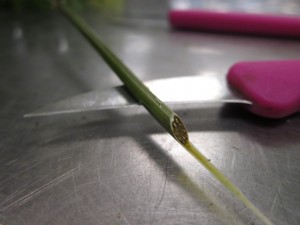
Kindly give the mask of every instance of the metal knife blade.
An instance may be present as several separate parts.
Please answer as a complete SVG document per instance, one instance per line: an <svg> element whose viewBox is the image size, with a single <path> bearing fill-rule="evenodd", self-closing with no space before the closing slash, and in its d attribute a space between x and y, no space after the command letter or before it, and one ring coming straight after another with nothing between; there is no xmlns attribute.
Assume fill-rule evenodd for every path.
<svg viewBox="0 0 300 225"><path fill-rule="evenodd" d="M225 81L222 81L214 76L210 75L202 75L200 76L187 76L154 80L150 81L144 83L156 96L166 103L170 104L183 103L198 103L209 102L232 103L246 104L251 105L252 103L232 93L228 88ZM109 109L133 106L138 104L135 100L126 90L127 89L123 86L116 87L101 91L97 90L70 97L49 105L27 114L23 117L30 117L49 116L63 114Z"/></svg>

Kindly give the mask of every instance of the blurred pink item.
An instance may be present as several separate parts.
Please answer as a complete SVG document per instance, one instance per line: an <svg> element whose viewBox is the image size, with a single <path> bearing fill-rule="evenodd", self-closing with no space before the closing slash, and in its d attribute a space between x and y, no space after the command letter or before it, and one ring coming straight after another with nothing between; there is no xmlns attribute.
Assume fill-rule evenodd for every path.
<svg viewBox="0 0 300 225"><path fill-rule="evenodd" d="M300 17L293 16L266 14L238 13L240 12L221 12L202 10L171 10L169 13L169 21L171 25L175 28L210 31L229 32L251 34L267 35L291 37L300 37Z"/></svg>

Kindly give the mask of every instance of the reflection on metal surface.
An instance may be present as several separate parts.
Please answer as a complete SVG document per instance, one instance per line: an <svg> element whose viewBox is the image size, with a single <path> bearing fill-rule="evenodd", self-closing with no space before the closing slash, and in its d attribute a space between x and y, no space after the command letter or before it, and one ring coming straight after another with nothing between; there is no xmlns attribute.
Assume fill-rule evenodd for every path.
<svg viewBox="0 0 300 225"><path fill-rule="evenodd" d="M123 45L124 51L123 49L123 54L141 53L146 52L150 50L152 46L152 43L148 36L142 35L137 35L131 34L127 36L126 37L124 41L125 41ZM130 57L130 56L131 55L127 56Z"/></svg>
<svg viewBox="0 0 300 225"><path fill-rule="evenodd" d="M165 102L172 103L181 102L179 103L190 102L213 101L217 102L221 102L224 100L237 100L237 97L233 97L228 89L222 85L221 81L217 78L217 74L209 71L203 71L200 76L190 76L164 79L147 82L146 83L150 90L154 92L157 96ZM240 103L249 103L248 101L244 102L243 101ZM241 100L239 98L237 102Z"/></svg>
<svg viewBox="0 0 300 225"><path fill-rule="evenodd" d="M210 55L220 55L225 54L219 50L218 50L214 48L213 48L204 47L196 45L194 46L189 46L188 49L191 53L201 54Z"/></svg>
<svg viewBox="0 0 300 225"><path fill-rule="evenodd" d="M22 39L23 35L23 31L21 27L20 26L16 26L13 30L13 39L16 40Z"/></svg>
<svg viewBox="0 0 300 225"><path fill-rule="evenodd" d="M121 42L119 43L121 48L121 50L117 55L125 61L128 66L134 65L133 71L137 74L138 74L140 79L144 79L142 75L148 73L148 66L149 54L152 50L155 43L153 39L153 38L141 33L136 32L132 32L125 35ZM115 77L115 74L111 75Z"/></svg>
<svg viewBox="0 0 300 225"><path fill-rule="evenodd" d="M172 3L172 7L178 9L187 9L191 8L192 4L191 6L191 1L187 0L181 0L179 1L173 1Z"/></svg>
<svg viewBox="0 0 300 225"><path fill-rule="evenodd" d="M14 48L19 57L27 56L25 55L29 52L27 52L27 45L28 43L26 39L26 36L24 36L24 29L19 25L15 25L13 28L12 33L12 37L11 37L14 42Z"/></svg>
<svg viewBox="0 0 300 225"><path fill-rule="evenodd" d="M58 48L58 52L62 54L62 53L66 53L69 49L69 45L68 40L64 37L60 37L59 39Z"/></svg>

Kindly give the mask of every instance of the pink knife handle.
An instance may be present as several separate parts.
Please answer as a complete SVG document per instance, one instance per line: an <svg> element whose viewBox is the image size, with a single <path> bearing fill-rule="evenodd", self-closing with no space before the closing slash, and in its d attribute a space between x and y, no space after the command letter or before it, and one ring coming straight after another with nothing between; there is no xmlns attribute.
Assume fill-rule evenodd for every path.
<svg viewBox="0 0 300 225"><path fill-rule="evenodd" d="M233 32L251 34L273 35L278 36L300 37L300 17L294 16L289 16L265 14L240 13L236 12L219 12L203 10L171 10L169 13L169 21L172 26L176 28L200 30L205 30L227 32Z"/></svg>
<svg viewBox="0 0 300 225"><path fill-rule="evenodd" d="M235 64L230 68L227 77L229 85L247 99L252 101L253 105L248 109L254 113L261 116L272 118L282 118L300 111L300 60L288 60L284 61L276 61L242 62Z"/></svg>

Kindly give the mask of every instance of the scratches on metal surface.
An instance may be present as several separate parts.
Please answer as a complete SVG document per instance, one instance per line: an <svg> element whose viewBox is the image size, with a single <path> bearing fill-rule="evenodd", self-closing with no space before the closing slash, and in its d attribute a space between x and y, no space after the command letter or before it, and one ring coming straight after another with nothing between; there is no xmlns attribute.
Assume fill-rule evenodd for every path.
<svg viewBox="0 0 300 225"><path fill-rule="evenodd" d="M6 163L6 166L8 166L14 163L20 159L17 158L15 159L14 159ZM0 225L1 225L1 224L0 223Z"/></svg>
<svg viewBox="0 0 300 225"><path fill-rule="evenodd" d="M96 152L98 152L97 157L97 165L96 163L97 171L97 177L99 188L100 191L101 189L101 179L102 181L101 176L101 169L100 171L101 163L101 155L103 147L102 149L101 147L99 151Z"/></svg>
<svg viewBox="0 0 300 225"><path fill-rule="evenodd" d="M9 183L9 181L17 177L27 171L33 168L34 168L40 164L42 163L40 162L28 167L20 172L15 174L14 175L9 177L1 182L0 183L1 188L0 189L1 190L5 188L5 184ZM28 188L26 185L23 189L21 186L21 190L18 190L13 193L6 198L7 199L2 202L0 202L0 212L2 211L1 208L1 206L8 202L12 199L13 199L18 195L24 191L24 190Z"/></svg>
<svg viewBox="0 0 300 225"><path fill-rule="evenodd" d="M76 184L74 171L72 171L72 176L71 174L74 189L76 201L76 204L79 211L80 213L81 210L79 202L79 198L77 189Z"/></svg>
<svg viewBox="0 0 300 225"><path fill-rule="evenodd" d="M114 203L114 207L115 209L118 213L118 218L123 219L126 224L127 225L131 225L131 224L128 220L124 213L123 212L120 208L119 206L118 208L117 201L114 199L117 198L119 202L120 199L123 202L125 202L125 200L108 186L106 185L108 184L103 184L103 185L110 194L112 194L113 198L112 198Z"/></svg>
<svg viewBox="0 0 300 225"><path fill-rule="evenodd" d="M165 174L164 179L163 190L161 196L156 205L155 208L158 208L162 202L163 199L165 194L167 181L168 169L169 161L168 159L165 167Z"/></svg>
<svg viewBox="0 0 300 225"><path fill-rule="evenodd" d="M117 156L115 155L115 151L116 151L114 142L111 143L112 148L111 151L111 167L114 169L116 169L117 165Z"/></svg>
<svg viewBox="0 0 300 225"><path fill-rule="evenodd" d="M269 163L268 162L267 155L266 155L264 147L260 145L257 143L255 143L254 146L255 146L256 152L259 157L257 157L260 161L262 166L264 167L263 169L269 173L271 174L270 167Z"/></svg>
<svg viewBox="0 0 300 225"><path fill-rule="evenodd" d="M102 183L102 184L109 193L114 197L123 202L126 202L124 198L122 197L116 192L105 183ZM115 200L113 197L114 201L115 201Z"/></svg>
<svg viewBox="0 0 300 225"><path fill-rule="evenodd" d="M271 216L272 215L276 204L277 204L277 201L279 197L281 189L282 188L278 187L276 193L272 202L271 208L270 211Z"/></svg>
<svg viewBox="0 0 300 225"><path fill-rule="evenodd" d="M9 195L8 199L0 204L0 212L2 212L16 208L17 208L23 205L32 200L43 193L51 189L57 185L63 182L74 175L74 173L78 171L78 167L75 168L61 175L47 183L26 194L21 197L20 197L15 200L13 200L17 195L23 192L27 189L29 189L27 187L22 189L23 190L13 193L10 197ZM14 201L10 201L12 202L9 201L12 200Z"/></svg>
<svg viewBox="0 0 300 225"><path fill-rule="evenodd" d="M28 167L27 167L19 172L14 174L15 175L10 176L6 179L4 179L0 182L0 186L3 187L4 187L4 184L8 182L10 180L20 175L33 168L41 164L42 162L43 161L36 163ZM2 189L1 187L0 190Z"/></svg>
<svg viewBox="0 0 300 225"><path fill-rule="evenodd" d="M236 162L236 154L234 151L234 154L233 154L231 163L230 168L231 173L235 172L234 171L234 167Z"/></svg>
<svg viewBox="0 0 300 225"><path fill-rule="evenodd" d="M127 225L131 225L131 224L128 220L124 214L125 213L122 213L118 208L118 211Z"/></svg>

